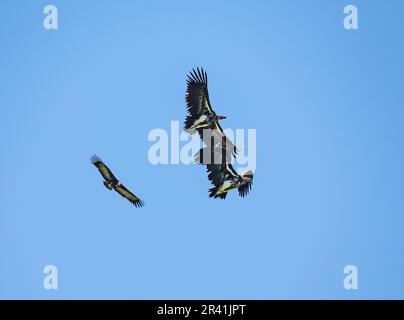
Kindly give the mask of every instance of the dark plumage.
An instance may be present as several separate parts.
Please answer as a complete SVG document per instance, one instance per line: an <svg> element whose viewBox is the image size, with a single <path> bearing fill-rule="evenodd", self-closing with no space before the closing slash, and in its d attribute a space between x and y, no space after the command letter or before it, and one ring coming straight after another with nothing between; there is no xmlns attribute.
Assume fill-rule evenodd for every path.
<svg viewBox="0 0 404 320"><path fill-rule="evenodd" d="M219 148L204 148L199 151L195 157L195 162L197 163L206 165L207 169L208 177L214 187L209 190L209 197L224 199L226 198L228 191L237 188L240 196L243 197L247 195L253 184L253 174L251 170L247 170L246 172L240 174L235 171L233 167L226 151Z"/></svg>
<svg viewBox="0 0 404 320"><path fill-rule="evenodd" d="M103 182L106 188L110 190L114 189L117 192L123 197L129 200L134 206L138 207L142 207L145 203L141 200L131 192L116 178L112 172L103 162L100 158L94 155L90 159L91 163L95 165L101 174L105 181Z"/></svg>
<svg viewBox="0 0 404 320"><path fill-rule="evenodd" d="M185 100L186 100L188 114L185 120L184 129L191 134L198 132L201 138L206 144L210 144L213 139L214 141L213 145L216 147L221 147L225 146L234 157L237 152L236 148L231 141L224 133L222 128L219 123L219 120L227 118L225 116L217 115L211 106L209 98L207 73L202 69L197 68L192 70L188 76L186 94Z"/></svg>

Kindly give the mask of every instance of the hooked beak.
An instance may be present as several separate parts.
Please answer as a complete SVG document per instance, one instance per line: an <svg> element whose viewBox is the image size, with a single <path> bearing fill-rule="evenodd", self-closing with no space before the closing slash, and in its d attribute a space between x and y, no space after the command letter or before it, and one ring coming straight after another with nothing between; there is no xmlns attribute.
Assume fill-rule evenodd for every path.
<svg viewBox="0 0 404 320"><path fill-rule="evenodd" d="M221 120L226 119L226 116L220 115L217 116L218 120Z"/></svg>

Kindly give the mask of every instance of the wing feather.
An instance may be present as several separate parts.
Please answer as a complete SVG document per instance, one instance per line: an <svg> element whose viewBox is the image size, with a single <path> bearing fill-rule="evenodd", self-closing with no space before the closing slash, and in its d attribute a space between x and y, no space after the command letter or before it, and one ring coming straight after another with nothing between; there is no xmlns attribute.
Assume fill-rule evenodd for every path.
<svg viewBox="0 0 404 320"><path fill-rule="evenodd" d="M203 115L215 114L210 103L208 89L208 82L207 73L202 69L197 68L192 70L188 76L187 83L187 88L186 101L188 113L185 123L185 128L188 129ZM220 124L216 121L215 128L211 130L211 136L212 134L217 142L225 144L227 149L234 157L237 153L237 149L229 138L225 134ZM203 134L203 128L198 131L202 140L207 144L208 144Z"/></svg>
<svg viewBox="0 0 404 320"><path fill-rule="evenodd" d="M142 207L144 204L144 202L131 192L124 186L121 184L115 188L115 191L121 195L123 197L129 200L134 206L138 207Z"/></svg>
<svg viewBox="0 0 404 320"><path fill-rule="evenodd" d="M106 181L118 181L112 172L98 156L94 155L90 158L92 164L94 164L97 168L103 177Z"/></svg>
<svg viewBox="0 0 404 320"><path fill-rule="evenodd" d="M220 186L227 180L231 177L235 177L239 176L233 167L229 160L228 153L222 148L215 148L209 149L207 146L199 151L195 158L195 162L206 165L208 176L208 178L211 182L216 187Z"/></svg>
<svg viewBox="0 0 404 320"><path fill-rule="evenodd" d="M203 142L208 146L212 146L214 148L223 148L230 154L234 157L236 156L238 151L236 147L233 143L225 134L222 128L217 121L214 129L198 129L198 133ZM212 143L213 140L213 145Z"/></svg>
<svg viewBox="0 0 404 320"><path fill-rule="evenodd" d="M187 109L189 113L187 119L187 123L191 123L205 114L210 114L214 113L209 100L208 86L207 73L202 69L197 68L197 70L193 69L188 76L187 83L186 98Z"/></svg>
<svg viewBox="0 0 404 320"><path fill-rule="evenodd" d="M253 181L252 179L250 182L243 184L238 188L239 195L242 197L244 197L248 194L252 187Z"/></svg>

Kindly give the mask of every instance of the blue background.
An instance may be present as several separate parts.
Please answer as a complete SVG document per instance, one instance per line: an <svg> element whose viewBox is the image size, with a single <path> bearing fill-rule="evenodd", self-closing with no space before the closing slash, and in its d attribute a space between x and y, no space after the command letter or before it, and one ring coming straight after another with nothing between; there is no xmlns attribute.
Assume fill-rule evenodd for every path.
<svg viewBox="0 0 404 320"><path fill-rule="evenodd" d="M403 21L404 3L400 1L198 1L1 1L0 20L0 148L0 298L7 298L312 298L404 298L403 137ZM150 130L156 128L169 129L171 120L183 121L186 112L184 100L186 73L195 66L202 66L208 70L211 101L217 111L228 116L222 125L227 128L257 129L257 168L252 192L243 200L233 191L225 201L209 199L206 192L210 185L202 167L179 165L151 165L146 154L152 143L146 140ZM101 177L88 160L93 152L102 157L122 181L146 202L144 209L137 209L103 186ZM343 7L351 2L359 8L359 31L346 31L343 27ZM57 265L59 273L59 290L43 289L43 267L49 264ZM355 264L359 270L359 290L347 290L343 288L344 265ZM59 9L59 30L45 30L43 8L51 3Z"/></svg>

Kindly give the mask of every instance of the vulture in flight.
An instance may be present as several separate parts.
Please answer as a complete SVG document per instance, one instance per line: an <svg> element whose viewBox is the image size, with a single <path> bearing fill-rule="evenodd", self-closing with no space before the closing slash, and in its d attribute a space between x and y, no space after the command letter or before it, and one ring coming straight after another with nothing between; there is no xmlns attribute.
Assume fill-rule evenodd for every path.
<svg viewBox="0 0 404 320"><path fill-rule="evenodd" d="M192 70L188 76L186 94L185 100L186 100L188 114L185 120L184 130L191 134L198 133L205 144L220 148L224 147L231 155L235 156L237 153L237 149L228 137L224 133L222 128L219 123L219 120L226 119L226 117L221 115L217 115L211 106L209 98L207 73L202 69L197 68Z"/></svg>
<svg viewBox="0 0 404 320"><path fill-rule="evenodd" d="M100 158L94 155L90 159L92 164L96 166L102 176L105 180L103 182L106 188L110 190L114 189L118 193L123 197L129 200L134 206L138 207L142 207L144 204L144 202L131 192L116 178L112 172L104 163Z"/></svg>
<svg viewBox="0 0 404 320"><path fill-rule="evenodd" d="M225 152L221 149L215 148L212 149L205 147L198 152L195 157L195 162L201 164L205 164L207 168L208 178L213 186L209 191L209 197L225 199L229 191L237 188L240 196L244 197L248 194L252 187L253 181L253 175L252 170L248 170L243 173L237 173L234 169L228 157L224 157Z"/></svg>

